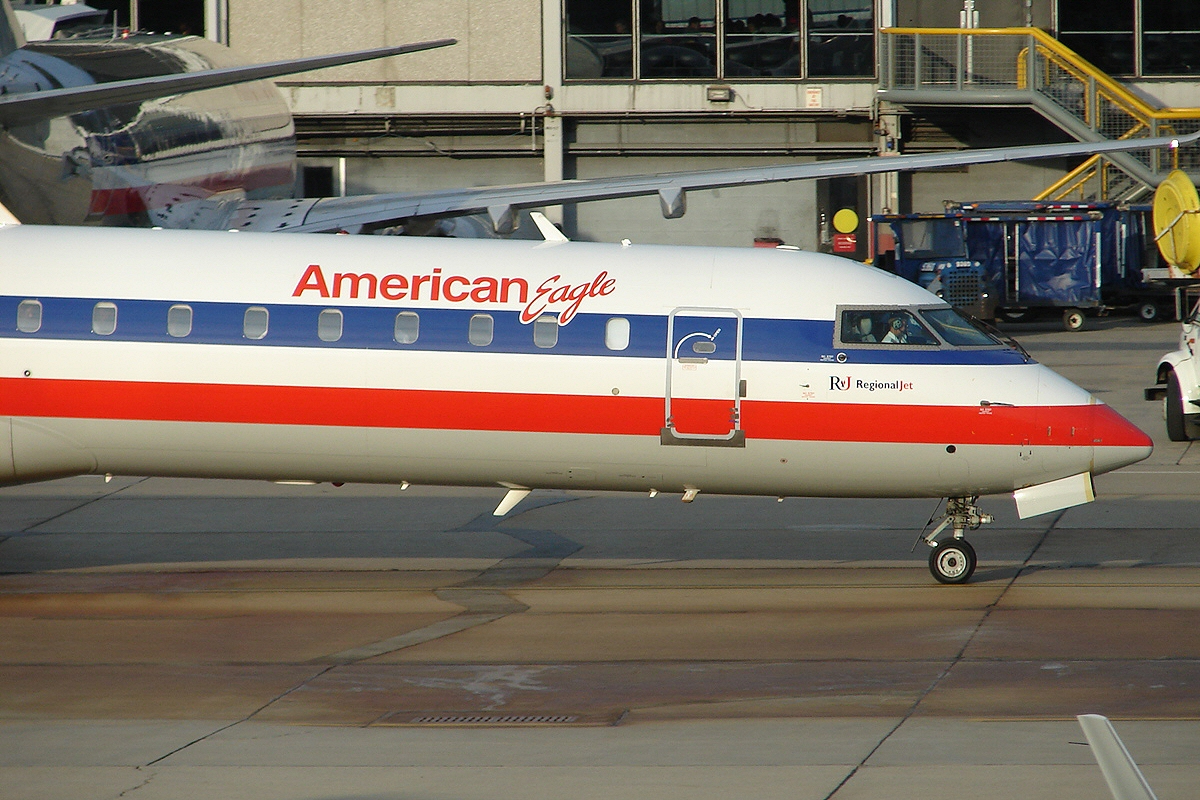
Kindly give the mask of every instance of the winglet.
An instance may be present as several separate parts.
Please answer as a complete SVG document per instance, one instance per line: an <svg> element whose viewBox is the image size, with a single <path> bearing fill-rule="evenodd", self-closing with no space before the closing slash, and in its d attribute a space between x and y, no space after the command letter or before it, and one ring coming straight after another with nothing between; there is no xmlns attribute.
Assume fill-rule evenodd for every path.
<svg viewBox="0 0 1200 800"><path fill-rule="evenodd" d="M14 215L0 202L0 226L13 226L21 224L20 220Z"/></svg>
<svg viewBox="0 0 1200 800"><path fill-rule="evenodd" d="M1157 800L1137 765L1120 739L1108 719L1102 715L1088 714L1077 717L1114 800Z"/></svg>

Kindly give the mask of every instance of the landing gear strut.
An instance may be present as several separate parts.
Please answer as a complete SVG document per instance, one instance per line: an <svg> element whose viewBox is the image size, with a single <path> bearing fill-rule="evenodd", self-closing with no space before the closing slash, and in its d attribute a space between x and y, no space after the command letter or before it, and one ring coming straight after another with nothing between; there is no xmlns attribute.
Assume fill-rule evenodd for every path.
<svg viewBox="0 0 1200 800"><path fill-rule="evenodd" d="M977 563L977 557L973 548L964 538L966 529L973 530L993 521L993 516L983 513L976 504L977 496L948 498L943 515L930 533L922 537L924 542L932 548L929 559L930 572L937 581L944 584L957 584L966 583L974 573ZM936 538L947 528L952 528L952 537L941 541Z"/></svg>

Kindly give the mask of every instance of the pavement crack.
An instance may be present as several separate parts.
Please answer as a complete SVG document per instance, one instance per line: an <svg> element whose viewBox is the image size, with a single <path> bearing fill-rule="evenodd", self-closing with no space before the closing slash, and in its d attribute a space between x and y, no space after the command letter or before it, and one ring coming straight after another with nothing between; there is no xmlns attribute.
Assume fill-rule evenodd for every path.
<svg viewBox="0 0 1200 800"><path fill-rule="evenodd" d="M157 771L149 770L142 781L137 785L121 791L117 796L118 798L127 797L149 785L157 775ZM140 765L134 768L138 772L142 772L146 769Z"/></svg>
<svg viewBox="0 0 1200 800"><path fill-rule="evenodd" d="M442 638L528 610L528 606L510 597L505 591L541 579L554 570L566 558L582 549L582 545L551 530L499 527L534 509L578 500L574 496L556 494L529 497L518 506L520 510L500 518L489 512L481 514L459 528L455 532L493 532L509 536L529 548L502 559L465 581L433 590L438 599L463 607L463 613L418 629L314 659L312 663L350 664Z"/></svg>
<svg viewBox="0 0 1200 800"><path fill-rule="evenodd" d="M242 718L219 727L148 762L145 766L150 767L158 764L178 753L238 725L251 720L269 707L324 675L335 667L330 665L323 668L272 698Z"/></svg>
<svg viewBox="0 0 1200 800"><path fill-rule="evenodd" d="M37 522L22 529L22 533L34 532L36 528L85 508L93 504L113 497L150 479L144 476L131 483L118 487L112 491L86 500L72 507Z"/></svg>
<svg viewBox="0 0 1200 800"><path fill-rule="evenodd" d="M910 720L922 703L939 687L962 660L993 612L1019 578L1030 570L1030 563L1065 514L1065 510L1056 514L1043 531L1041 536L1031 549L1020 566L1009 579L993 601L983 608L983 612L959 649L949 660L945 666L919 695L898 721L846 775L823 800L830 800L838 794L901 727Z"/></svg>

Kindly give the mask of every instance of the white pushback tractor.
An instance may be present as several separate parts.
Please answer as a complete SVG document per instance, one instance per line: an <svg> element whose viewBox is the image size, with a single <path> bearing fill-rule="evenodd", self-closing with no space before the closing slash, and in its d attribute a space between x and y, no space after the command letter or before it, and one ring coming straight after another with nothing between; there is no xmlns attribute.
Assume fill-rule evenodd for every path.
<svg viewBox="0 0 1200 800"><path fill-rule="evenodd" d="M1174 171L1156 190L1153 209L1154 227L1160 251L1169 266L1167 279L1184 284L1180 289L1179 298L1190 297L1200 283L1200 200L1195 186L1184 172ZM1200 438L1200 363L1197 352L1197 340L1200 336L1200 302L1191 305L1191 312L1183 319L1179 349L1164 355L1157 366L1155 384L1144 391L1145 399L1162 401L1168 437L1173 441L1187 441Z"/></svg>

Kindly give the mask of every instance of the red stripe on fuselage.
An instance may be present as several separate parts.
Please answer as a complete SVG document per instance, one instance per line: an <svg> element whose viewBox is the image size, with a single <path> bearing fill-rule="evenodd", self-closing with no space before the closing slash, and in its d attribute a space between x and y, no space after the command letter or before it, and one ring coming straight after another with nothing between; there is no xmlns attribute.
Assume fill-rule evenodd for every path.
<svg viewBox="0 0 1200 800"><path fill-rule="evenodd" d="M603 396L482 392L9 378L0 380L0 416L91 419L298 425L659 436L664 420L664 399L653 397ZM956 444L1150 447L1152 440L1106 405L1040 407L895 405L743 400L741 407L742 426L748 439ZM732 401L703 401L706 413L728 413Z"/></svg>
<svg viewBox="0 0 1200 800"><path fill-rule="evenodd" d="M168 191L174 186L185 192L201 191L207 195L238 188L256 192L265 188L290 189L295 179L290 164L254 168L249 170L197 176L193 179L166 184L151 184L111 189L92 189L89 213L95 215L126 215L145 212L151 208L163 207L176 201ZM153 190L155 199L148 201L148 194Z"/></svg>

